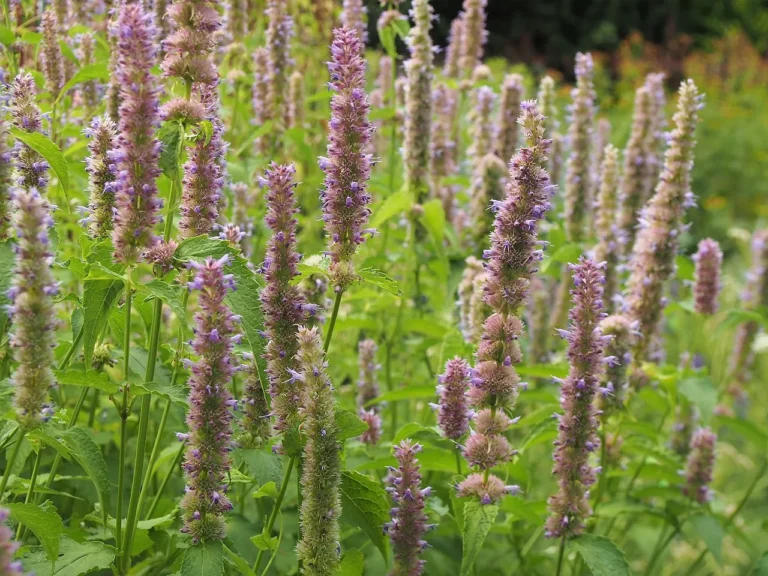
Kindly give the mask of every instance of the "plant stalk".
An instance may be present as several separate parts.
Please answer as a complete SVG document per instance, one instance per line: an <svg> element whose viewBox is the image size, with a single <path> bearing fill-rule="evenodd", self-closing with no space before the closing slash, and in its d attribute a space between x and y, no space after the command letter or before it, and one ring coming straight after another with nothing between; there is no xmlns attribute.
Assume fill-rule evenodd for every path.
<svg viewBox="0 0 768 576"><path fill-rule="evenodd" d="M343 290L337 292L335 299L331 318L329 323L327 332L323 347L323 350L326 355L329 349L336 322L341 301L343 293Z"/></svg>
<svg viewBox="0 0 768 576"><path fill-rule="evenodd" d="M24 427L20 427L18 434L18 438L16 442L9 458L7 458L6 465L6 470L0 483L0 503L3 499L4 493L13 467L15 464L19 454L21 444L26 434L26 430Z"/></svg>
<svg viewBox="0 0 768 576"><path fill-rule="evenodd" d="M277 498L264 530L268 537L271 533L273 527L279 513L287 488L291 473L296 461L297 457L294 456L290 458L288 466L286 469ZM254 573L258 573L258 569L264 553L264 549L259 551L252 570Z"/></svg>

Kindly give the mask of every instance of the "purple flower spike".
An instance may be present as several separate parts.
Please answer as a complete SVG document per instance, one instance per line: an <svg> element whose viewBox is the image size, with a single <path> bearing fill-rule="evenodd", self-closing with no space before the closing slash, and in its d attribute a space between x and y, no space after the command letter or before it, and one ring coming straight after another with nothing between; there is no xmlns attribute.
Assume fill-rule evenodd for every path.
<svg viewBox="0 0 768 576"><path fill-rule="evenodd" d="M49 93L55 98L59 93L64 84L64 63L60 45L60 29L55 12L52 8L48 8L43 13L41 23L42 38L41 49L41 54L43 73L45 80L45 86Z"/></svg>
<svg viewBox="0 0 768 576"><path fill-rule="evenodd" d="M14 352L14 358L18 365L11 378L16 391L15 404L20 424L27 428L34 427L44 420L50 411L49 390L55 384L51 368L54 363L53 349L55 345L55 311L52 297L57 293L58 287L51 270L53 260L48 237L48 228L53 224L48 203L36 190L15 189L12 196L16 209L14 217L18 240L16 261L11 291L11 317L14 329L9 343Z"/></svg>
<svg viewBox="0 0 768 576"><path fill-rule="evenodd" d="M13 181L13 173L12 154L8 147L9 125L6 120L0 118L0 241L4 241L8 239L11 233L11 204L10 200Z"/></svg>
<svg viewBox="0 0 768 576"><path fill-rule="evenodd" d="M190 408L187 419L189 434L187 451L183 467L186 474L187 489L181 503L184 514L184 531L190 534L194 543L224 539L226 533L223 515L233 507L220 489L226 482L230 466L232 406L233 400L228 388L236 368L232 352L232 338L237 332L237 323L234 316L224 303L224 298L232 286L225 273L227 261L225 257L218 260L208 259L194 268L195 277L194 284L199 287L199 310L195 316L195 327L192 348L199 358L190 368Z"/></svg>
<svg viewBox="0 0 768 576"><path fill-rule="evenodd" d="M709 486L712 481L716 455L716 449L717 436L708 428L701 428L694 433L690 445L690 449L685 470L686 485L682 488L685 495L701 504L705 504L711 500L711 490Z"/></svg>
<svg viewBox="0 0 768 576"><path fill-rule="evenodd" d="M156 59L156 28L151 14L145 13L140 2L121 6L116 24L112 30L117 50L117 65L116 74L120 97L117 147L112 156L117 168L115 199L117 211L114 221L113 239L116 260L128 264L135 264L141 253L156 241L152 230L158 219L158 213L161 203L157 196L156 179L160 174L158 163L160 146L155 136L155 132L158 122L158 91L151 71Z"/></svg>
<svg viewBox="0 0 768 576"><path fill-rule="evenodd" d="M496 137L496 150L503 162L508 162L514 155L518 146L519 136L519 126L516 119L520 116L520 107L524 92L523 77L518 74L508 74L503 81L500 101L500 112L501 122Z"/></svg>
<svg viewBox="0 0 768 576"><path fill-rule="evenodd" d="M216 34L221 26L220 17L216 6L220 3L209 0L175 0L167 10L167 16L173 23L173 32L163 42L165 57L161 67L165 75L178 77L190 84L199 83L215 86L219 73L210 57L216 46Z"/></svg>
<svg viewBox="0 0 768 576"><path fill-rule="evenodd" d="M459 66L465 79L471 77L474 70L481 63L488 34L486 27L486 16L487 0L464 0L462 16L463 29L460 37L461 41L461 48L459 60Z"/></svg>
<svg viewBox="0 0 768 576"><path fill-rule="evenodd" d="M331 119L329 123L327 158L321 158L319 163L325 174L325 183L322 195L323 211L331 258L330 279L335 291L342 291L357 279L351 257L366 239L364 227L370 214L371 197L367 189L371 171L371 157L367 153L371 140L373 128L368 118L369 106L365 90L365 61L362 54L363 44L355 31L347 28L334 30L334 40L331 47L332 61L328 63L331 79L329 86L335 93L331 102Z"/></svg>
<svg viewBox="0 0 768 576"><path fill-rule="evenodd" d="M341 512L340 496L341 466L338 433L334 410L335 402L335 392L326 372L327 365L319 332L314 328L308 329L303 327L299 329L297 361L298 369L305 381L302 406L303 425L302 430L307 439L304 455L301 483L304 497L300 512L301 538L297 550L306 574L323 575L333 575L339 562L339 524Z"/></svg>
<svg viewBox="0 0 768 576"><path fill-rule="evenodd" d="M8 509L0 508L0 573L4 576L23 576L25 575L20 562L14 561L14 555L20 544L13 540L14 535L10 528L5 524L9 516Z"/></svg>
<svg viewBox="0 0 768 576"><path fill-rule="evenodd" d="M482 474L470 474L466 479L459 484L457 493L459 497L475 496L482 504L487 505L498 502L505 495L514 491L505 486L503 481L494 475L489 475L487 481Z"/></svg>
<svg viewBox="0 0 768 576"><path fill-rule="evenodd" d="M662 298L665 284L674 272L679 233L683 225L683 218L692 198L690 187L691 171L693 164L695 140L694 136L699 117L701 98L692 79L682 82L679 91L678 108L674 118L675 127L671 134L671 142L665 156L664 168L654 195L643 211L640 221L640 227L629 264L630 276L627 285L627 315L631 322L636 322L640 336L636 341L633 352L635 362L644 362L664 306Z"/></svg>
<svg viewBox="0 0 768 576"><path fill-rule="evenodd" d="M357 386L357 403L359 408L363 408L365 404L379 395L379 388L377 380L377 373L380 369L380 365L376 363L376 355L378 351L378 347L374 341L369 338L360 342L358 346L359 357L358 361L359 367L359 378Z"/></svg>
<svg viewBox="0 0 768 576"><path fill-rule="evenodd" d="M596 482L597 471L589 464L589 455L599 447L600 441L596 434L598 423L594 399L597 393L603 368L602 362L604 346L599 325L604 316L602 312L603 274L601 266L593 261L582 257L573 270L572 308L570 312L571 327L567 338L570 373L561 386L561 405L563 412L558 424L559 434L555 443L554 464L553 472L558 480L559 491L549 498L550 515L546 524L547 536L554 537L579 535L583 530L585 521L592 513L588 500L588 488Z"/></svg>
<svg viewBox="0 0 768 576"><path fill-rule="evenodd" d="M368 429L364 433L360 435L360 441L364 443L372 446L377 444L381 437L382 429L382 421L380 416L373 410L367 410L360 408L358 412L358 417L368 425Z"/></svg>
<svg viewBox="0 0 768 576"><path fill-rule="evenodd" d="M290 383L289 369L296 369L295 356L297 349L297 331L305 316L303 298L298 287L290 283L298 273L299 256L296 250L296 208L293 179L295 172L294 165L278 165L273 163L265 173L267 213L265 219L267 226L274 232L268 243L263 268L266 285L261 295L268 341L265 354L270 385L269 392L272 399L272 409L276 417L275 430L284 431L296 422L299 406L298 383Z"/></svg>
<svg viewBox="0 0 768 576"><path fill-rule="evenodd" d="M461 358L457 357L446 362L444 373L439 378L441 388L439 392L439 411L437 417L438 425L446 438L457 441L466 434L469 428L469 412L466 394L469 385L470 375L470 368L467 362Z"/></svg>
<svg viewBox="0 0 768 576"><path fill-rule="evenodd" d="M398 576L419 576L423 571L425 562L420 557L427 544L423 539L427 529L427 517L425 511L425 499L430 491L421 487L420 467L416 456L422 449L418 443L414 443L409 439L405 439L393 448L399 467L392 469L387 479L394 502L391 521L385 527L393 546L395 565L391 574Z"/></svg>
<svg viewBox="0 0 768 576"><path fill-rule="evenodd" d="M617 268L619 263L618 244L616 240L618 231L615 225L617 206L616 192L619 182L619 167L618 163L619 153L618 149L609 143L603 150L603 158L600 169L600 185L597 197L597 215L595 224L598 240L594 255L596 262L606 262L604 300L606 311L611 312L614 304L613 300L618 291L618 272Z"/></svg>
<svg viewBox="0 0 768 576"><path fill-rule="evenodd" d="M367 25L365 21L367 10L362 0L343 0L342 11L340 17L342 25L346 28L354 30L364 45L368 40Z"/></svg>
<svg viewBox="0 0 768 576"><path fill-rule="evenodd" d="M268 0L265 12L268 22L266 33L266 42L268 53L268 118L275 122L273 131L278 131L288 125L289 116L288 101L289 95L288 91L289 85L290 45L294 32L294 21L288 13L288 2L284 0ZM277 139L273 142L278 143Z"/></svg>
<svg viewBox="0 0 768 576"><path fill-rule="evenodd" d="M695 267L695 280L693 289L696 312L707 315L715 314L718 309L718 299L721 287L720 277L723 255L719 245L714 239L704 239L698 243L698 252L694 255Z"/></svg>
<svg viewBox="0 0 768 576"><path fill-rule="evenodd" d="M90 126L85 131L90 140L88 145L89 155L86 161L86 168L89 178L89 190L90 194L88 223L90 233L96 238L104 238L109 236L113 227L113 221L115 198L115 166L109 155L116 147L117 130L116 126L107 115L94 118Z"/></svg>
<svg viewBox="0 0 768 576"><path fill-rule="evenodd" d="M628 372L631 362L631 355L630 348L632 340L632 332L630 322L625 316L613 315L605 318L600 324L600 330L603 337L605 358L611 360L606 366L600 389L601 394L598 399L598 407L605 412L623 408L628 382Z"/></svg>
<svg viewBox="0 0 768 576"><path fill-rule="evenodd" d="M9 91L10 99L10 108L13 127L28 133L44 133L41 112L36 103L36 84L32 75L22 71L17 76L12 83ZM36 189L41 193L45 193L48 185L48 164L40 154L21 142L17 142L12 153L17 174L17 186L27 190Z"/></svg>

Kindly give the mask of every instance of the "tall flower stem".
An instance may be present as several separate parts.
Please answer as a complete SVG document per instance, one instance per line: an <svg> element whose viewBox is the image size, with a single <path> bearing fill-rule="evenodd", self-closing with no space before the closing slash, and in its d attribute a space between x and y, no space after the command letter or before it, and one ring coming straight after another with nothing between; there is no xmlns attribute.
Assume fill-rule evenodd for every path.
<svg viewBox="0 0 768 576"><path fill-rule="evenodd" d="M645 576L650 576L655 565L662 552L663 552L672 540L678 533L678 529L674 529L665 539L665 531L663 530L659 533L659 538L655 547L648 565L645 572L644 571Z"/></svg>
<svg viewBox="0 0 768 576"><path fill-rule="evenodd" d="M559 549L557 565L556 576L560 576L561 574L563 564L564 556L566 541L566 537L564 534L561 538Z"/></svg>
<svg viewBox="0 0 768 576"><path fill-rule="evenodd" d="M25 499L25 503L29 503L33 496L43 452L43 446L41 445L37 453L33 467L31 478L30 478L28 490ZM24 527L22 522L19 522L16 534L16 541L21 538L23 529Z"/></svg>
<svg viewBox="0 0 768 576"><path fill-rule="evenodd" d="M125 478L125 455L127 443L127 421L129 410L128 400L129 394L128 378L129 374L131 321L132 301L131 270L126 271L126 290L124 310L125 314L123 353L124 360L123 379L123 394L122 401L119 406L120 416L120 445L118 479L118 492L116 514L116 526L115 539L117 551L115 563L119 562L122 542L122 523L123 497Z"/></svg>
<svg viewBox="0 0 768 576"><path fill-rule="evenodd" d="M327 354L329 349L335 325L337 318L340 305L343 293L343 290L341 290L336 293L336 295L333 308L331 317L328 326L327 332L324 343L323 347L323 351Z"/></svg>
<svg viewBox="0 0 768 576"><path fill-rule="evenodd" d="M21 444L26 434L26 428L20 427L18 434L18 438L11 453L9 458L7 458L6 467L6 471L0 483L0 501L2 501L3 495L7 486L8 480L19 453Z"/></svg>
<svg viewBox="0 0 768 576"><path fill-rule="evenodd" d="M272 529L279 513L289 482L291 473L298 457L295 456L290 458L288 465L285 471L280 490L277 497L273 508L266 525L265 530L267 534L271 534ZM253 572L258 574L258 569L264 553L264 549L261 549L258 554L253 567Z"/></svg>
<svg viewBox="0 0 768 576"><path fill-rule="evenodd" d="M173 473L177 468L185 452L185 445L182 443L174 460L159 487L151 505L147 513L147 518L151 518L159 504L160 499Z"/></svg>

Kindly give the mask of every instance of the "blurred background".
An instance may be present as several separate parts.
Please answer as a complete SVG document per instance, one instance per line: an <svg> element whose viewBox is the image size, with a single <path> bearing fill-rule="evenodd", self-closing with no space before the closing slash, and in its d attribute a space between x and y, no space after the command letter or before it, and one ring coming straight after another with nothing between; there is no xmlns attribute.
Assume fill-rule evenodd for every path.
<svg viewBox="0 0 768 576"><path fill-rule="evenodd" d="M745 248L750 230L768 223L768 111L768 0L535 0L488 0L489 39L486 50L491 68L501 74L511 66L529 78L529 98L535 94L534 84L545 71L561 80L562 111L568 103L568 83L572 82L574 54L579 51L591 51L598 65L597 85L602 114L612 122L612 143L623 149L629 133L634 93L647 72L658 70L666 72L668 92L674 91L683 77L693 77L707 97L698 136L693 186L700 205L689 213L693 225L683 244L690 251L697 240L710 235L722 243L727 253ZM437 17L432 37L438 46L445 46L451 22L461 10L462 0L432 0ZM375 24L382 9L378 0L368 0L370 43L379 43ZM408 10L410 1L404 1L400 11Z"/></svg>

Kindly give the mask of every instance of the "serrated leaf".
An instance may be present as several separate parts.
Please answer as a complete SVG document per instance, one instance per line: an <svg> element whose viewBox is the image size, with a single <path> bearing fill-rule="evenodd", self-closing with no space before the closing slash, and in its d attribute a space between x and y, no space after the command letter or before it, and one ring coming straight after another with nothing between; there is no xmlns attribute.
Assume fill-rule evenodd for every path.
<svg viewBox="0 0 768 576"><path fill-rule="evenodd" d="M55 371L55 376L56 380L59 384L93 388L104 392L110 395L117 393L119 386L111 381L106 374L90 370L84 371L71 369L63 371Z"/></svg>
<svg viewBox="0 0 768 576"><path fill-rule="evenodd" d="M583 252L581 247L576 244L567 244L560 247L549 258L545 258L540 267L540 273L545 274L551 265L557 263L572 263L576 262Z"/></svg>
<svg viewBox="0 0 768 576"><path fill-rule="evenodd" d="M390 499L379 483L361 473L347 470L342 472L342 478L340 490L342 499L342 522L350 526L359 527L379 550L386 562L388 556L388 544L383 532L383 525L389 521Z"/></svg>
<svg viewBox="0 0 768 576"><path fill-rule="evenodd" d="M344 553L336 572L336 576L363 576L363 573L365 565L365 558L362 552L358 550L349 550Z"/></svg>
<svg viewBox="0 0 768 576"><path fill-rule="evenodd" d="M88 274L85 280L103 280L118 281L122 282L124 280L124 276L116 271L109 268L99 262L95 262L90 265Z"/></svg>
<svg viewBox="0 0 768 576"><path fill-rule="evenodd" d="M179 167L179 161L183 148L183 126L177 121L163 123L157 132L157 137L162 145L159 161L159 166L164 174L173 181L178 175Z"/></svg>
<svg viewBox="0 0 768 576"><path fill-rule="evenodd" d="M83 303L84 322L83 327L83 349L86 368L91 368L93 351L99 336L109 318L112 309L119 295L123 289L123 282L114 280L86 280L84 284Z"/></svg>
<svg viewBox="0 0 768 576"><path fill-rule="evenodd" d="M279 493L276 485L274 481L270 481L260 487L258 491L253 493L252 497L255 499L266 498L276 499Z"/></svg>
<svg viewBox="0 0 768 576"><path fill-rule="evenodd" d="M408 438L413 439L418 439L418 437L426 435L428 436L439 437L437 432L433 429L416 422L411 422L406 424L400 429L392 440L392 444L395 445L404 439Z"/></svg>
<svg viewBox="0 0 768 576"><path fill-rule="evenodd" d="M388 276L383 272L379 270L371 268L365 268L358 271L358 274L363 281L378 287L396 296L401 296L403 293L397 282Z"/></svg>
<svg viewBox="0 0 768 576"><path fill-rule="evenodd" d="M179 384L173 386L169 383L153 382L131 382L131 389L138 395L147 394L147 393L155 395L179 405L186 407L188 406L188 392L186 388Z"/></svg>
<svg viewBox="0 0 768 576"><path fill-rule="evenodd" d="M74 458L84 470L93 482L97 492L101 508L104 525L106 526L110 500L110 485L108 468L99 447L94 441L90 432L76 427L61 432L62 440L70 450Z"/></svg>
<svg viewBox="0 0 768 576"><path fill-rule="evenodd" d="M56 98L56 103L58 103L69 90L77 84L93 80L107 80L109 77L109 70L106 63L95 63L82 66L63 87Z"/></svg>
<svg viewBox="0 0 768 576"><path fill-rule="evenodd" d="M423 386L408 386L389 391L367 402L365 406L368 407L385 402L389 402L412 399L422 399L433 398L437 395L435 386Z"/></svg>
<svg viewBox="0 0 768 576"><path fill-rule="evenodd" d="M404 212L410 208L413 202L413 196L406 190L400 190L386 198L382 203L374 212L370 222L370 227L375 228L379 227L391 218Z"/></svg>
<svg viewBox="0 0 768 576"><path fill-rule="evenodd" d="M250 538L251 542L260 550L265 551L273 551L277 549L278 543L278 536L272 537L265 534L266 533L262 533L257 535Z"/></svg>
<svg viewBox="0 0 768 576"><path fill-rule="evenodd" d="M65 194L69 191L69 170L68 165L59 147L50 138L39 132L25 132L16 128L11 128L10 130L13 136L38 153L45 159L57 175Z"/></svg>
<svg viewBox="0 0 768 576"><path fill-rule="evenodd" d="M224 571L224 566L222 544L220 541L216 541L189 547L184 554L180 570L180 576L221 576Z"/></svg>
<svg viewBox="0 0 768 576"><path fill-rule="evenodd" d="M62 536L59 543L59 556L52 572L51 564L42 552L34 552L21 560L26 570L39 576L81 576L97 570L107 570L115 557L115 549L100 542L88 541L79 543L66 536Z"/></svg>
<svg viewBox="0 0 768 576"><path fill-rule="evenodd" d="M279 490L282 482L283 472L283 464L280 456L264 450L252 449L248 450L240 449L235 452L236 460L244 462L252 478L261 486L272 481Z"/></svg>
<svg viewBox="0 0 768 576"><path fill-rule="evenodd" d="M610 539L592 534L584 534L567 542L568 549L577 551L594 576L630 576L629 566L623 554L616 545Z"/></svg>
<svg viewBox="0 0 768 576"><path fill-rule="evenodd" d="M484 505L477 501L473 500L465 503L463 510L462 543L462 549L461 576L471 575L483 544L499 512L498 505Z"/></svg>
<svg viewBox="0 0 768 576"><path fill-rule="evenodd" d="M11 503L5 505L13 518L31 530L38 539L44 550L48 559L53 562L57 559L59 552L59 542L63 529L63 523L61 518L52 506L45 507L29 503Z"/></svg>
<svg viewBox="0 0 768 576"><path fill-rule="evenodd" d="M182 297L184 289L182 286L170 284L156 278L147 283L140 285L139 289L148 291L154 298L159 298L172 309L174 313L181 322L186 321L186 312L182 304Z"/></svg>
<svg viewBox="0 0 768 576"><path fill-rule="evenodd" d="M338 429L337 438L340 441L356 437L368 430L369 426L364 422L353 412L337 406L335 408L335 418Z"/></svg>
<svg viewBox="0 0 768 576"><path fill-rule="evenodd" d="M7 306L10 302L7 295L14 274L15 262L15 253L11 241L7 241L0 243L0 333L4 332L8 321L8 317Z"/></svg>
<svg viewBox="0 0 768 576"><path fill-rule="evenodd" d="M698 407L704 422L708 422L718 401L718 392L709 376L684 379L678 383L678 389L690 402Z"/></svg>
<svg viewBox="0 0 768 576"><path fill-rule="evenodd" d="M231 563L238 571L242 576L255 576L249 565L242 557L231 550L225 545L223 545L223 550L227 558Z"/></svg>
<svg viewBox="0 0 768 576"><path fill-rule="evenodd" d="M15 35L13 31L8 28L4 26L0 26L0 43L6 46L10 46L15 40Z"/></svg>
<svg viewBox="0 0 768 576"><path fill-rule="evenodd" d="M724 536L724 530L720 522L715 516L708 514L699 514L689 518L694 532L705 544L717 562L722 565L722 548Z"/></svg>

